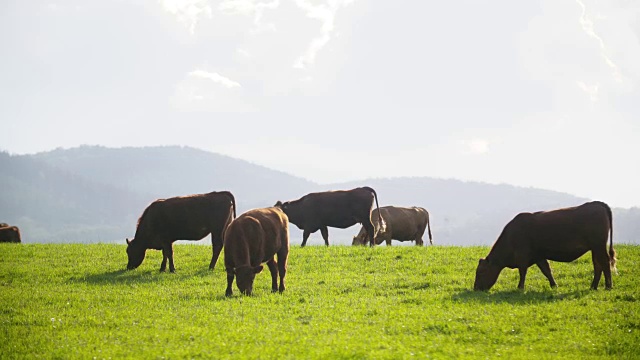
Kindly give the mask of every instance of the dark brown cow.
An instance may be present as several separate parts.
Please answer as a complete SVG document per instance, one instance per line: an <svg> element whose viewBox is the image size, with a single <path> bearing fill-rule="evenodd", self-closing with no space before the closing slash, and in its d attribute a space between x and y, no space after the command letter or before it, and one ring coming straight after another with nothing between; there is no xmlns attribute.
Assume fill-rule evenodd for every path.
<svg viewBox="0 0 640 360"><path fill-rule="evenodd" d="M272 207L261 209L256 209L245 212L230 224L224 236L225 252L224 258L227 275L227 281L226 296L231 296L234 276L237 276L236 284L242 294L251 295L255 277L263 268L262 263L267 262L272 278L272 292L278 291L283 292L285 288L284 279L286 274L287 260L289 249L288 222L287 216L280 208ZM278 274L280 278L280 286L278 287ZM274 257L277 253L277 263Z"/></svg>
<svg viewBox="0 0 640 360"><path fill-rule="evenodd" d="M163 250L163 258L159 271L165 271L167 259L169 260L169 268L171 272L176 272L173 260L173 243L177 240L199 240L211 233L213 255L209 266L210 270L214 268L223 246L223 233L227 226L235 217L236 209L234 196L229 192L223 191L157 200L147 207L138 221L135 237L130 242L127 238L128 270L135 269L143 262L147 249Z"/></svg>
<svg viewBox="0 0 640 360"><path fill-rule="evenodd" d="M373 239L374 229L371 219L371 210L375 199L376 208L379 208L377 194L371 187L360 187L350 190L329 191L308 194L297 200L284 202L278 201L275 206L280 207L287 215L290 221L303 231L303 240L301 246L305 246L310 234L320 230L326 246L329 246L328 233L327 227L347 228L357 223L361 223L367 232L367 237L371 247L374 243ZM380 223L384 228L384 221L378 213Z"/></svg>
<svg viewBox="0 0 640 360"><path fill-rule="evenodd" d="M21 243L21 238L19 228L15 226L3 226L5 227L0 227L0 242Z"/></svg>
<svg viewBox="0 0 640 360"><path fill-rule="evenodd" d="M376 245L386 242L389 247L393 240L404 241L415 241L417 246L422 246L424 242L422 236L427 229L430 243L433 244L428 211L420 207L410 207L412 208L390 206L386 206L379 209L374 209L371 215L375 230L374 240ZM366 231L362 226L359 233L353 237L352 245L362 245L366 244ZM378 213L380 213L386 225L384 229L381 230L378 219Z"/></svg>
<svg viewBox="0 0 640 360"><path fill-rule="evenodd" d="M506 267L519 269L520 277L518 288L523 290L528 267L536 264L549 281L552 288L557 286L552 274L548 260L570 262L591 250L594 269L594 277L590 288L597 289L602 273L604 272L606 289L612 289L611 268L615 269L615 253L612 241L612 211L606 203L596 201L586 203L580 206L536 213L520 213L506 225L487 257L480 260L476 272L474 290L489 290L495 283L502 269ZM609 236L610 242L608 255L606 247Z"/></svg>

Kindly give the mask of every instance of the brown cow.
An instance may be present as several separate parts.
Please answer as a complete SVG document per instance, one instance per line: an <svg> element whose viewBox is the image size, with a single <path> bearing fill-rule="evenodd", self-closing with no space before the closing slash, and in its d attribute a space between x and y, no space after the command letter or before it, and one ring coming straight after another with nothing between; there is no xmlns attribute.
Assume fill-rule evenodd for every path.
<svg viewBox="0 0 640 360"><path fill-rule="evenodd" d="M531 213L520 213L506 225L487 257L480 260L476 272L474 290L488 291L495 283L503 268L518 268L520 273L518 288L523 290L528 267L536 264L549 281L552 288L557 286L552 275L548 260L570 262L591 250L594 269L594 277L590 288L597 289L602 273L604 272L606 289L612 289L611 268L615 269L615 254L612 241L612 213L610 207L602 202L594 201L579 206L550 211ZM609 254L605 249L610 235Z"/></svg>
<svg viewBox="0 0 640 360"><path fill-rule="evenodd" d="M371 211L374 199L379 210L377 194L371 187L360 187L350 190L329 191L308 194L297 200L284 202L278 201L275 206L280 207L287 215L290 221L303 231L303 240L301 246L305 246L310 234L320 230L326 246L329 246L327 227L347 228L357 223L361 223L367 232L367 236L371 247L374 243L373 239L374 229L371 219ZM379 213L379 221L383 228L385 223Z"/></svg>
<svg viewBox="0 0 640 360"><path fill-rule="evenodd" d="M234 195L227 191L222 191L156 200L147 207L138 221L135 237L130 242L127 238L128 270L135 269L143 262L147 249L162 250L163 256L160 271L166 271L166 263L168 258L170 272L175 272L173 257L173 243L177 240L199 240L211 233L213 253L209 268L213 270L223 246L223 233L227 226L235 218L236 210Z"/></svg>
<svg viewBox="0 0 640 360"><path fill-rule="evenodd" d="M429 242L433 244L428 211L420 207L410 207L412 208L390 206L387 206L372 210L372 219L375 230L374 240L376 245L380 244L384 241L390 247L392 240L405 241L415 241L417 246L421 246L424 244L422 237L425 231L428 230ZM362 226L359 233L353 237L352 245L362 245L366 244L366 231ZM383 230L379 228L378 213L380 213L385 222L386 226Z"/></svg>
<svg viewBox="0 0 640 360"><path fill-rule="evenodd" d="M227 275L227 281L226 296L231 296L234 276L237 276L236 284L241 293L251 296L255 275L263 270L262 263L267 262L272 278L272 292L283 292L285 288L284 279L286 274L287 260L289 250L288 219L286 214L277 207L254 209L246 212L231 222L224 236L225 251L224 258ZM278 287L278 274L280 278L280 286ZM274 257L277 253L277 263Z"/></svg>
<svg viewBox="0 0 640 360"><path fill-rule="evenodd" d="M4 227L0 227L0 242L21 243L21 238L19 228L16 226L6 226Z"/></svg>

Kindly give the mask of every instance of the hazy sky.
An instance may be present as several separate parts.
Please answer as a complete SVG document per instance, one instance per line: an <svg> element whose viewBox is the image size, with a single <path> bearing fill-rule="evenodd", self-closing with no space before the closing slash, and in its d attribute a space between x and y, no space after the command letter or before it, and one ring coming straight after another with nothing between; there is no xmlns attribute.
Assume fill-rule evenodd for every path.
<svg viewBox="0 0 640 360"><path fill-rule="evenodd" d="M0 9L0 149L18 154L89 144L112 146L187 145L233 156L323 183L378 177L429 176L547 188L601 200L616 206L640 206L640 0L431 1L303 0L252 1L160 0L45 1L3 0Z"/></svg>

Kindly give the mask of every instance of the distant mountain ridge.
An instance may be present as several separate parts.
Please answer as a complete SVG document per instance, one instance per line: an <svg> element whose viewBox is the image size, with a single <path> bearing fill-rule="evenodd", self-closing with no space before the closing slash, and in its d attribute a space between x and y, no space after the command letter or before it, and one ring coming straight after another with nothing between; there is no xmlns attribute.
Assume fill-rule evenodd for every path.
<svg viewBox="0 0 640 360"><path fill-rule="evenodd" d="M422 177L382 178L335 184L323 185L245 161L188 147L170 146L138 148L109 148L98 146L82 146L70 149L58 149L33 155L11 155L0 152L0 187L0 221L20 225L25 242L112 242L133 236L137 219L148 204L155 199L205 192L227 190L235 194L239 214L251 208L271 206L278 200L293 200L311 192L352 188L365 185L373 187L378 193L380 205L422 206L431 213L434 242L438 244L461 245L491 245L508 221L519 212L544 210L577 205L588 200L568 194L547 190ZM640 208L614 209L614 242L640 243ZM351 237L359 231L359 225L346 229L329 229L331 244L351 244ZM291 226L291 245L300 245L301 231ZM309 245L324 244L317 232L310 237Z"/></svg>

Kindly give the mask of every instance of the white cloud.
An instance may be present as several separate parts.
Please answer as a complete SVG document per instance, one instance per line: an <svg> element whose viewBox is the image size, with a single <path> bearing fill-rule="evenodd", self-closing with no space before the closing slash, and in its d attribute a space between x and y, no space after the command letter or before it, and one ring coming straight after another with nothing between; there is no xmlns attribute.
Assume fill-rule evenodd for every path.
<svg viewBox="0 0 640 360"><path fill-rule="evenodd" d="M276 31L276 26L272 23L265 24L262 22L263 16L265 10L276 10L280 5L280 0L274 0L270 2L262 2L251 0L223 0L218 7L220 11L226 14L230 14L253 15L253 20L254 28L252 32L256 33L264 31Z"/></svg>
<svg viewBox="0 0 640 360"><path fill-rule="evenodd" d="M315 5L306 0L295 0L296 5L300 8L305 11L307 17L318 20L322 23L320 35L312 40L304 54L297 58L294 64L294 68L303 69L313 65L318 52L330 41L335 25L335 18L336 14L340 8L347 6L353 2L353 0L330 0L326 3Z"/></svg>
<svg viewBox="0 0 640 360"><path fill-rule="evenodd" d="M589 95L591 101L594 102L598 101L598 90L599 86L598 84L592 85L588 85L581 81L576 82L580 88L587 94Z"/></svg>
<svg viewBox="0 0 640 360"><path fill-rule="evenodd" d="M473 139L465 142L466 150L474 154L485 154L489 152L489 146L490 144L488 140L482 139Z"/></svg>
<svg viewBox="0 0 640 360"><path fill-rule="evenodd" d="M579 22L584 32L590 37L596 40L598 44L600 50L600 54L607 66L611 68L614 79L618 82L622 82L622 77L618 68L616 64L612 60L609 56L604 42L602 38L595 32L594 27L594 23L587 14L587 10L585 4L580 0L576 0L582 11ZM597 18L602 18L602 15L598 15Z"/></svg>
<svg viewBox="0 0 640 360"><path fill-rule="evenodd" d="M222 85L228 88L241 87L239 83L221 75L217 73L208 72L203 70L196 70L189 73L188 75L192 77L208 79L214 82Z"/></svg>
<svg viewBox="0 0 640 360"><path fill-rule="evenodd" d="M174 15L180 23L184 24L192 35L195 33L195 29L201 17L205 17L212 18L212 9L207 0L158 0L164 10Z"/></svg>

